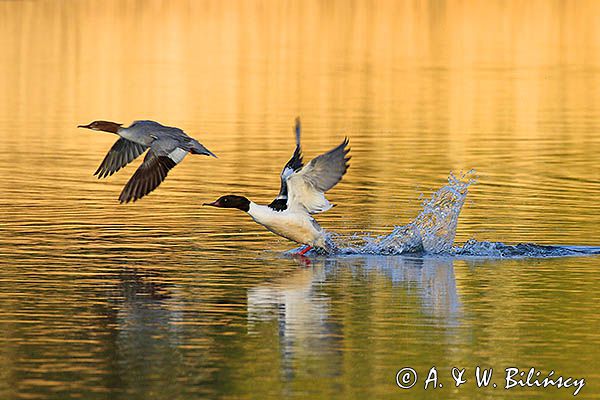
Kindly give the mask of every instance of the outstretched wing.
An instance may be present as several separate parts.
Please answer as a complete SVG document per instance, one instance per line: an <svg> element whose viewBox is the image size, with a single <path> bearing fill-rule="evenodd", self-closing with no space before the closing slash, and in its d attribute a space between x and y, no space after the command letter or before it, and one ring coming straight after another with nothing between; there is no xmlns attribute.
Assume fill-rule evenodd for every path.
<svg viewBox="0 0 600 400"><path fill-rule="evenodd" d="M278 195L269 206L277 211L285 210L287 206L288 190L286 181L288 177L292 175L296 171L300 170L303 166L303 159L301 146L300 142L301 128L300 118L297 116L295 126L296 147L294 153L281 172L280 176L281 182L280 191Z"/></svg>
<svg viewBox="0 0 600 400"><path fill-rule="evenodd" d="M347 156L350 150L348 147L348 139L346 138L340 145L326 153L319 156L312 160L304 167L287 178L288 194L288 200L287 205L290 210L304 210L311 214L323 212L329 210L333 205L326 199L324 194L338 183L342 178L349 166L348 162L351 158Z"/></svg>
<svg viewBox="0 0 600 400"><path fill-rule="evenodd" d="M143 163L139 167L127 183L121 193L119 199L121 203L126 203L130 201L136 201L154 190L164 181L169 171L184 159L188 152L187 150L177 147L171 151L166 151L158 145L156 149L153 143L153 147L147 153Z"/></svg>
<svg viewBox="0 0 600 400"><path fill-rule="evenodd" d="M107 177L113 174L141 155L148 147L123 138L121 138L116 141L107 154L99 167L94 174L98 176L99 179Z"/></svg>

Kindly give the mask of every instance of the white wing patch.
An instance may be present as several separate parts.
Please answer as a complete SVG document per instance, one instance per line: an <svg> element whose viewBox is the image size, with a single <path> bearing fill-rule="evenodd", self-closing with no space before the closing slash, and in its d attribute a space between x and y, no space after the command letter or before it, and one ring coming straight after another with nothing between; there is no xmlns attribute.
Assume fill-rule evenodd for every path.
<svg viewBox="0 0 600 400"><path fill-rule="evenodd" d="M174 150L168 154L168 157L176 163L180 163L185 157L188 153L189 152L179 147Z"/></svg>
<svg viewBox="0 0 600 400"><path fill-rule="evenodd" d="M332 208L333 206L325 197L324 193L334 187L342 178L348 167L348 141L346 138L340 145L326 153L319 156L312 160L300 170L293 173L287 178L288 198L288 209L295 211L304 211L311 214L323 212Z"/></svg>
<svg viewBox="0 0 600 400"><path fill-rule="evenodd" d="M284 191L284 185L288 185L286 183L288 178L294 173L294 169L287 167L285 167L281 173L282 187L279 194L276 198L276 200L281 199L287 199L288 197L287 190L287 186L285 192Z"/></svg>
<svg viewBox="0 0 600 400"><path fill-rule="evenodd" d="M288 206L290 210L298 210L298 208L304 209L311 214L324 212L332 208L333 206L326 198L323 192L316 190L302 175L300 171L287 178L287 183L289 192L288 196Z"/></svg>
<svg viewBox="0 0 600 400"><path fill-rule="evenodd" d="M295 172L293 171L295 170L291 169L293 168L287 167L282 171L281 176L284 181Z"/></svg>

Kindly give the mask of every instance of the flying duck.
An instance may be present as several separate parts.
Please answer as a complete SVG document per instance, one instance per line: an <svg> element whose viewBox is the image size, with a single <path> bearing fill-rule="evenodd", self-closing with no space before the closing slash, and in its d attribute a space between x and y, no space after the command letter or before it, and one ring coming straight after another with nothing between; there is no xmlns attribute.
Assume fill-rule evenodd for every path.
<svg viewBox="0 0 600 400"><path fill-rule="evenodd" d="M242 196L234 195L223 196L211 203L205 203L204 205L222 208L237 208L249 214L254 221L263 226L271 232L295 242L306 245L298 254L303 255L314 247L330 251L330 247L326 241L325 232L312 216L313 214L325 212L334 206L323 195L339 182L349 167L348 146L349 142L347 138L339 145L333 149L311 160L307 165L303 165L302 152L300 142L300 121L296 118L296 147L292 157L286 164L281 173L281 185L279 195L268 205L259 205Z"/></svg>
<svg viewBox="0 0 600 400"><path fill-rule="evenodd" d="M134 122L128 127L122 127L122 124L108 121L94 121L87 125L81 125L77 127L117 134L121 137L115 142L94 174L100 179L110 176L128 164L149 149L142 163L124 187L119 197L120 203L126 203L140 199L157 188L167 176L168 172L183 160L188 153L217 157L195 139L190 137L178 128L165 126L155 121L144 120Z"/></svg>

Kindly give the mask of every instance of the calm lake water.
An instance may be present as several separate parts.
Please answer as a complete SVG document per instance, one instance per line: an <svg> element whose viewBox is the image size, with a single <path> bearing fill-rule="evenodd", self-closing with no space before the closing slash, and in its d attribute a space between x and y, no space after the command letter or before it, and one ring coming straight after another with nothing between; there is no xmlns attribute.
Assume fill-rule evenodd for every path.
<svg viewBox="0 0 600 400"><path fill-rule="evenodd" d="M600 247L600 23L600 3L591 1L275 2L81 1L0 1L0 399L110 399L449 398L571 398L575 389L503 388L505 367L536 368L544 378L553 369L557 376L586 378L579 398L600 398L600 257L524 258L368 255L312 257L310 266L284 253L296 246L267 232L241 212L200 207L226 193L244 194L257 202L269 203L278 191L278 173L293 151L293 119L302 116L304 153L307 160L350 137L353 158L347 176L328 196L338 206L317 218L325 228L343 235L383 235L415 219L432 193L448 184L449 173L476 169L477 184L471 185L457 225L455 246L469 241ZM218 160L197 156L187 158L154 193L134 204L118 205L118 195L138 163L101 182L92 175L116 137L75 127L99 118L128 124L135 119L151 119L182 128L220 156ZM395 384L396 371L410 366L420 374L416 387L404 391ZM497 388L476 388L474 367L493 368ZM425 375L435 365L444 388L423 390ZM450 376L451 367L466 368L467 383L455 389Z"/></svg>

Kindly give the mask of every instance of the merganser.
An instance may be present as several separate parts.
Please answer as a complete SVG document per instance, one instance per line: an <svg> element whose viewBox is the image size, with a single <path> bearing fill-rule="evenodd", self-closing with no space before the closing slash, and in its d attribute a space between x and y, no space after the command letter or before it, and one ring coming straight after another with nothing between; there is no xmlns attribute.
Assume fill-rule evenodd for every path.
<svg viewBox="0 0 600 400"><path fill-rule="evenodd" d="M349 167L348 146L349 142L347 138L339 145L333 149L311 160L307 165L303 166L300 142L300 121L296 118L296 148L293 155L281 172L281 186L279 194L275 200L269 205L259 205L242 196L234 195L223 196L211 203L205 203L204 205L222 208L237 208L249 214L254 221L263 226L271 232L295 242L306 245L307 246L296 254L303 255L314 247L328 251L332 250L326 240L325 232L311 214L325 212L334 206L323 195L339 182Z"/></svg>
<svg viewBox="0 0 600 400"><path fill-rule="evenodd" d="M163 182L169 171L183 160L188 153L217 157L195 139L190 137L179 128L164 126L158 122L146 120L133 122L129 127L124 127L118 123L99 120L86 125L81 125L77 127L114 133L120 136L109 151L99 167L94 174L100 179L110 176L134 160L149 148L143 162L124 187L119 197L120 203L126 203L140 199L154 190Z"/></svg>

